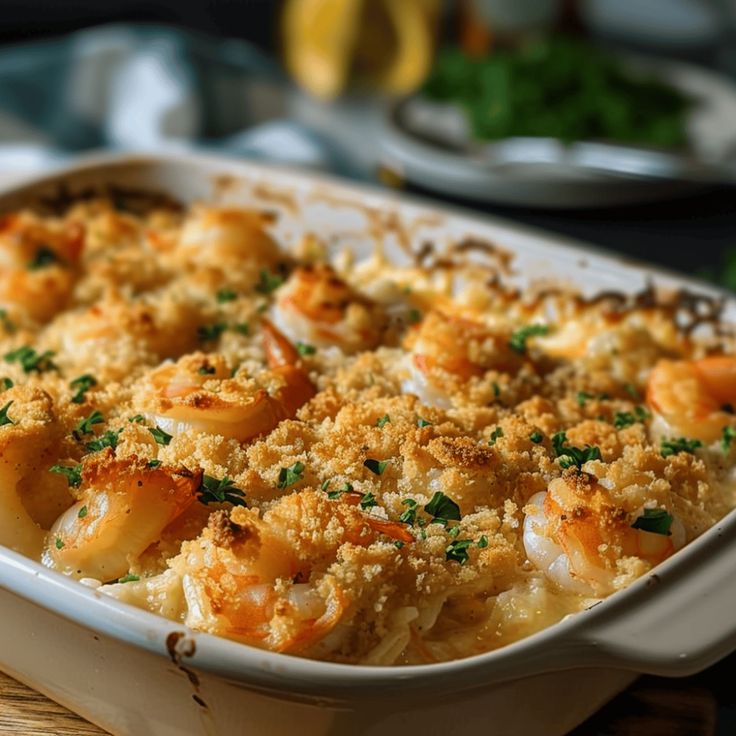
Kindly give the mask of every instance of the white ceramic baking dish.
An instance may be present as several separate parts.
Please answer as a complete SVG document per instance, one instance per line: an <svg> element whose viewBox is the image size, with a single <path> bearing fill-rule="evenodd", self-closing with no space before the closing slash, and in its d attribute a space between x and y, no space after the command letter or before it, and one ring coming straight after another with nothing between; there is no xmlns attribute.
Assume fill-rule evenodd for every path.
<svg viewBox="0 0 736 736"><path fill-rule="evenodd" d="M625 591L534 636L497 651L443 664L386 668L321 663L262 651L194 631L113 600L0 546L0 668L115 734L131 736L205 736L239 734L279 736L404 736L408 734L564 734L643 672L674 676L695 673L736 648L736 516L732 513L707 533ZM378 239L391 257L401 260L431 240L440 251L461 240L493 242L513 255L511 279L561 279L589 293L601 290L638 291L652 280L668 288L690 287L717 298L718 294L678 278L594 252L583 252L560 239L502 222L306 173L202 157L125 157L91 159L0 193L0 211L64 192L72 194L109 185L164 192L184 202L198 198L254 204L281 212L276 228L283 238L311 231L365 255ZM499 250L467 247L463 250L506 263ZM736 323L736 304L725 301L725 318Z"/></svg>

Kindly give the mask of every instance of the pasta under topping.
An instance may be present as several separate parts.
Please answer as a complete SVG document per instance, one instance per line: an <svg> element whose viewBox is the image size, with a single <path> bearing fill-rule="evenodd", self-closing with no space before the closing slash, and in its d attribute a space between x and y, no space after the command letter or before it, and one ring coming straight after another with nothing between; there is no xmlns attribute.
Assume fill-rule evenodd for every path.
<svg viewBox="0 0 736 736"><path fill-rule="evenodd" d="M306 243L276 242L265 216L243 209L196 205L186 210L163 206L138 215L101 198L79 201L58 216L21 211L0 220L0 543L118 599L197 629L274 651L339 662L387 665L429 663L473 655L518 640L623 588L700 535L733 507L736 482L736 357L731 337L707 342L677 327L672 306L614 296L590 300L562 291L537 296L512 290L483 265L394 265L379 254L365 261L327 257L316 233Z"/></svg>

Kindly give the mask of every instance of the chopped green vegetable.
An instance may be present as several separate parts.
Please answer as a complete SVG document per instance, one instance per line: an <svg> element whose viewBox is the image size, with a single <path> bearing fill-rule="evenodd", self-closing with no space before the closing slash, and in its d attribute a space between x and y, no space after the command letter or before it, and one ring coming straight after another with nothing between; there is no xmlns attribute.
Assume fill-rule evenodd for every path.
<svg viewBox="0 0 736 736"><path fill-rule="evenodd" d="M415 500L408 498L402 500L400 504L407 506L407 509L400 514L399 519L400 521L409 525L413 525L415 523L416 519L418 505Z"/></svg>
<svg viewBox="0 0 736 736"><path fill-rule="evenodd" d="M683 452L693 454L697 448L702 447L702 442L697 439L690 439L682 437L678 438L664 439L661 442L661 453L662 457L667 457L678 454Z"/></svg>
<svg viewBox="0 0 736 736"><path fill-rule="evenodd" d="M492 384L492 388L494 393L494 397L497 398L500 396L501 391L499 386L497 382L493 382Z"/></svg>
<svg viewBox="0 0 736 736"><path fill-rule="evenodd" d="M421 428L434 425L433 424L433 423L426 420L420 417L417 420L417 425L420 429Z"/></svg>
<svg viewBox="0 0 736 736"><path fill-rule="evenodd" d="M477 543L477 546L482 549L488 547L489 541L488 543L488 539L486 535L481 535Z"/></svg>
<svg viewBox="0 0 736 736"><path fill-rule="evenodd" d="M93 440L85 444L86 449L90 451L99 451L108 447L113 448L117 447L119 436L122 431L122 428L115 430L108 430Z"/></svg>
<svg viewBox="0 0 736 736"><path fill-rule="evenodd" d="M266 295L270 294L284 283L284 279L281 275L270 272L267 270L261 270L259 276L259 280L255 288L258 292Z"/></svg>
<svg viewBox="0 0 736 736"><path fill-rule="evenodd" d="M200 325L197 329L197 336L200 341L205 342L217 340L227 328L227 324L220 322L207 325Z"/></svg>
<svg viewBox="0 0 736 736"><path fill-rule="evenodd" d="M160 466L162 463L160 460L156 459L152 459L147 462L147 467L152 469Z"/></svg>
<svg viewBox="0 0 736 736"><path fill-rule="evenodd" d="M461 516L459 507L457 503L440 491L434 493L431 499L424 507L424 511L437 520L445 521L452 520L460 520Z"/></svg>
<svg viewBox="0 0 736 736"><path fill-rule="evenodd" d="M316 348L309 344L299 341L296 344L296 349L300 355L305 356L312 355L316 353Z"/></svg>
<svg viewBox="0 0 736 736"><path fill-rule="evenodd" d="M77 515L79 519L85 518L86 517L88 513L88 509L86 505L85 505L80 508L80 509Z"/></svg>
<svg viewBox="0 0 736 736"><path fill-rule="evenodd" d="M60 474L65 476L70 487L80 487L82 480L82 465L78 464L71 466L63 466L59 464L55 464L49 468L49 471L55 473Z"/></svg>
<svg viewBox="0 0 736 736"><path fill-rule="evenodd" d="M529 435L529 439L534 443L537 444L541 443L543 440L543 434L537 430L535 430Z"/></svg>
<svg viewBox="0 0 736 736"><path fill-rule="evenodd" d="M33 258L27 265L28 270L34 271L62 262L56 252L46 246L41 246L36 252Z"/></svg>
<svg viewBox="0 0 736 736"><path fill-rule="evenodd" d="M398 549L402 549L404 546L404 542L403 542L399 540L395 540L394 542L393 540L393 545Z"/></svg>
<svg viewBox="0 0 736 736"><path fill-rule="evenodd" d="M303 474L305 467L302 462L298 461L288 467L282 467L278 477L278 487L282 489L286 488L302 480Z"/></svg>
<svg viewBox="0 0 736 736"><path fill-rule="evenodd" d="M149 431L154 438L157 443L161 445L165 446L169 445L173 437L172 435L157 427L149 428Z"/></svg>
<svg viewBox="0 0 736 736"><path fill-rule="evenodd" d="M245 494L242 490L234 486L234 481L226 476L220 480L208 475L203 475L202 481L198 490L198 501L205 505L212 503L228 503L234 506L247 506L244 498Z"/></svg>
<svg viewBox="0 0 736 736"><path fill-rule="evenodd" d="M55 546L57 550L59 550L63 549L65 545L63 541L60 537L56 537L55 540Z"/></svg>
<svg viewBox="0 0 736 736"><path fill-rule="evenodd" d="M8 377L3 377L0 381L0 387L1 385L3 390L7 390L13 387L14 386L14 382Z"/></svg>
<svg viewBox="0 0 736 736"><path fill-rule="evenodd" d="M372 492L368 492L361 497L360 504L361 508L364 510L377 506L377 500Z"/></svg>
<svg viewBox="0 0 736 736"><path fill-rule="evenodd" d="M667 536L671 535L670 529L673 522L673 516L668 513L665 509L657 508L653 509L645 508L642 516L639 516L632 525L632 528Z"/></svg>
<svg viewBox="0 0 736 736"><path fill-rule="evenodd" d="M145 418L140 414L138 414L131 417L128 419L129 423L134 423L141 424L145 422Z"/></svg>
<svg viewBox="0 0 736 736"><path fill-rule="evenodd" d="M338 489L328 492L327 495L330 500L335 500L339 498L344 494L353 492L353 486L349 482L345 482Z"/></svg>
<svg viewBox="0 0 736 736"><path fill-rule="evenodd" d="M16 326L9 318L7 314L7 310L3 308L0 308L0 324L8 334L12 334L16 331Z"/></svg>
<svg viewBox="0 0 736 736"><path fill-rule="evenodd" d="M205 365L200 366L197 371L199 375L215 375L216 371L215 367L208 364L203 364Z"/></svg>
<svg viewBox="0 0 736 736"><path fill-rule="evenodd" d="M567 445L567 437L565 432L559 432L552 436L552 443L557 457L560 458L560 466L565 469L574 466L581 468L587 461L603 459L599 448L595 446L588 446L581 448Z"/></svg>
<svg viewBox="0 0 736 736"><path fill-rule="evenodd" d="M409 324L415 324L419 323L422 319L422 314L417 308L413 308L408 311L407 316L407 320Z"/></svg>
<svg viewBox="0 0 736 736"><path fill-rule="evenodd" d="M725 426L722 430L722 436L721 445L724 452L728 452L734 439L736 439L736 428L732 426Z"/></svg>
<svg viewBox="0 0 736 736"><path fill-rule="evenodd" d="M488 443L491 446L495 445L498 439L504 436L503 428L497 427L491 434Z"/></svg>
<svg viewBox="0 0 736 736"><path fill-rule="evenodd" d="M538 324L532 324L521 328L515 331L511 336L509 343L509 347L516 352L521 354L525 353L527 348L526 344L528 339L535 336L540 336L547 335L550 329L548 325Z"/></svg>
<svg viewBox="0 0 736 736"><path fill-rule="evenodd" d="M445 549L446 561L455 561L462 565L466 563L469 558L467 549L473 544L473 540L467 539L454 539Z"/></svg>
<svg viewBox="0 0 736 736"><path fill-rule="evenodd" d="M242 335L247 336L250 332L250 328L248 323L241 322L243 323L234 323L231 328L236 332Z"/></svg>
<svg viewBox="0 0 736 736"><path fill-rule="evenodd" d="M377 475L381 475L390 461L388 460L379 461L379 460L369 458L364 461L363 465L372 472Z"/></svg>
<svg viewBox="0 0 736 736"><path fill-rule="evenodd" d="M117 582L122 584L132 582L137 582L141 579L138 575L129 574L119 578Z"/></svg>
<svg viewBox="0 0 736 736"><path fill-rule="evenodd" d="M14 402L11 399L4 407L0 408L0 426L10 425L14 424L13 420L8 416L8 411Z"/></svg>
<svg viewBox="0 0 736 736"><path fill-rule="evenodd" d="M385 414L377 420L376 425L377 427L382 428L386 425L386 424L391 422L390 416L387 414Z"/></svg>
<svg viewBox="0 0 736 736"><path fill-rule="evenodd" d="M37 372L39 373L58 369L52 359L55 353L48 350L40 354L33 348L29 346L23 346L4 355L4 360L9 363L19 363L25 373Z"/></svg>
<svg viewBox="0 0 736 736"><path fill-rule="evenodd" d="M84 374L70 381L70 388L75 389L75 393L71 399L72 403L81 404L85 401L85 393L97 384L96 379L90 374Z"/></svg>
<svg viewBox="0 0 736 736"><path fill-rule="evenodd" d="M104 418L102 414L99 410L93 410L87 417L80 420L72 432L72 436L77 440L81 440L84 435L91 434L94 432L93 426L104 422Z"/></svg>
<svg viewBox="0 0 736 736"><path fill-rule="evenodd" d="M237 293L233 290L229 288L225 287L217 290L216 297L217 303L221 304L229 302L235 300L237 297Z"/></svg>

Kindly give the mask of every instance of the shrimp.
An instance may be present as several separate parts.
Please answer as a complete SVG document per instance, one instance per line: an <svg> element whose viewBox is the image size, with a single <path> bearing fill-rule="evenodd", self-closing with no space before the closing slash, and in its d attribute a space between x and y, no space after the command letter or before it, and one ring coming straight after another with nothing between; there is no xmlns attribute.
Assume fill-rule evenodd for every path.
<svg viewBox="0 0 736 736"><path fill-rule="evenodd" d="M34 559L38 558L43 545L45 533L36 522L26 506L23 485L25 481L32 480L39 470L45 471L50 463L46 458L53 442L55 418L52 409L52 399L40 389L27 387L16 387L2 394L5 405L5 415L9 422L0 427L0 543Z"/></svg>
<svg viewBox="0 0 736 736"><path fill-rule="evenodd" d="M231 378L222 356L197 353L184 357L176 363L168 363L155 370L147 379L146 394L143 399L143 413L161 429L173 436L189 430L215 434L245 442L272 431L282 420L292 418L300 407L315 394L316 389L301 365L297 351L269 322L263 321L264 340L269 369L255 379Z"/></svg>
<svg viewBox="0 0 736 736"><path fill-rule="evenodd" d="M41 221L31 214L24 212L8 215L0 219L0 306L20 308L37 322L46 322L65 307L70 298L76 278L76 267L80 259L84 240L84 228L77 222L66 222Z"/></svg>
<svg viewBox="0 0 736 736"><path fill-rule="evenodd" d="M538 493L531 497L525 509L526 514L523 537L525 548L530 561L563 589L583 595L606 595L614 590L614 580L617 574L616 559L625 556L635 556L652 566L660 563L685 544L685 530L678 518L669 515L669 527L666 533L656 533L631 526L649 506L640 506L633 514L616 505L609 492L595 477L584 473L571 472L550 482L547 492Z"/></svg>
<svg viewBox="0 0 736 736"><path fill-rule="evenodd" d="M350 593L341 589L327 570L336 557L338 549L345 543L366 546L377 540L380 531L374 528L368 515L349 504L329 500L320 492L308 490L282 498L261 518L257 511L236 507L229 513L220 510L211 515L208 527L200 538L185 544L183 553L170 564L180 573L187 606L186 625L279 652L300 652L317 647L330 649L339 642L326 640L334 631L349 611Z"/></svg>
<svg viewBox="0 0 736 736"><path fill-rule="evenodd" d="M267 219L256 212L243 209L222 207L200 207L184 223L174 255L203 274L210 273L234 285L252 286L257 280L261 270L274 268L284 257L274 239L265 230Z"/></svg>
<svg viewBox="0 0 736 736"><path fill-rule="evenodd" d="M521 365L522 357L509 348L509 335L493 332L484 325L462 317L451 316L438 311L432 311L408 337L407 342L410 352L405 362L407 376L402 382L403 391L417 396L423 403L440 408L449 408L453 405L450 396L472 379L484 376L490 370L513 371Z"/></svg>
<svg viewBox="0 0 736 736"><path fill-rule="evenodd" d="M164 529L195 501L202 473L193 473L185 469L161 465L153 467L133 456L117 460L110 449L90 456L85 460L82 472L83 484L77 501L56 520L48 535L41 561L47 566L78 578L92 578L103 581L115 579L127 573L132 563L152 544L158 541Z"/></svg>
<svg viewBox="0 0 736 736"><path fill-rule="evenodd" d="M672 361L660 361L651 372L647 389L647 402L653 411L652 431L659 437L684 436L711 443L717 440L726 426L736 426L734 411L736 404L736 356L721 355L703 358L698 360Z"/></svg>
<svg viewBox="0 0 736 736"><path fill-rule="evenodd" d="M319 347L337 346L349 353L372 348L378 344L384 319L377 306L370 300L358 294L336 274L332 266L321 264L298 267L277 291L271 314L274 324L292 341L303 341Z"/></svg>

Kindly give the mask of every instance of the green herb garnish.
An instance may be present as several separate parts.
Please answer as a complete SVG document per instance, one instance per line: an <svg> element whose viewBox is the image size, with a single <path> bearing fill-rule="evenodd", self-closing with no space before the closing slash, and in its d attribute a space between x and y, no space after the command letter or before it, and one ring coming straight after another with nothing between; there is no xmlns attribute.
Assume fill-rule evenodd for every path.
<svg viewBox="0 0 736 736"><path fill-rule="evenodd" d="M436 491L430 501L424 507L424 511L434 518L434 520L441 521L455 520L459 521L461 517L459 507L457 503L440 491Z"/></svg>
<svg viewBox="0 0 736 736"><path fill-rule="evenodd" d="M658 508L652 509L645 508L642 515L637 518L632 525L633 528L648 532L669 536L671 533L670 529L673 522L673 516L668 513L665 509Z"/></svg>
<svg viewBox="0 0 736 736"><path fill-rule="evenodd" d="M104 422L104 418L102 414L99 410L93 410L87 417L80 420L72 432L72 436L77 440L81 440L84 435L91 434L94 432L93 426Z"/></svg>
<svg viewBox="0 0 736 736"><path fill-rule="evenodd" d="M498 439L504 436L503 428L497 427L491 434L488 443L491 446L495 445Z"/></svg>
<svg viewBox="0 0 736 736"><path fill-rule="evenodd" d="M226 476L220 480L208 475L203 475L202 481L198 490L198 501L205 505L212 503L229 503L234 506L246 506L245 495L242 490L234 486L234 481Z"/></svg>
<svg viewBox="0 0 736 736"><path fill-rule="evenodd" d="M407 509L400 514L399 521L412 526L415 523L416 519L418 505L415 500L408 498L402 500L400 504L407 506Z"/></svg>
<svg viewBox="0 0 736 736"><path fill-rule="evenodd" d="M54 364L52 359L55 353L47 350L40 354L33 348L29 346L23 346L4 355L4 360L9 363L19 363L25 373L37 372L39 373L51 370L56 370L57 366Z"/></svg>
<svg viewBox="0 0 736 736"><path fill-rule="evenodd" d="M57 550L59 550L63 549L65 545L63 541L60 537L56 537L55 540L55 546Z"/></svg>
<svg viewBox="0 0 736 736"><path fill-rule="evenodd" d="M80 509L77 515L79 519L85 518L88 514L88 509L86 505L85 505L80 508Z"/></svg>
<svg viewBox="0 0 736 736"><path fill-rule="evenodd" d="M4 407L0 408L0 426L10 425L14 424L13 420L8 416L8 411L13 403L11 399Z"/></svg>
<svg viewBox="0 0 736 736"><path fill-rule="evenodd" d="M221 304L229 302L235 300L237 297L237 293L233 290L229 288L225 287L218 290L216 294L216 299L217 303Z"/></svg>
<svg viewBox="0 0 736 736"><path fill-rule="evenodd" d="M372 472L377 475L382 475L386 467L390 461L388 460L379 461L379 460L369 458L364 461L363 465Z"/></svg>
<svg viewBox="0 0 736 736"><path fill-rule="evenodd" d="M567 445L567 437L565 432L559 432L552 436L552 443L557 457L560 458L560 465L564 470L574 465L580 469L587 461L602 459L600 449L596 446L588 446L581 448Z"/></svg>
<svg viewBox="0 0 736 736"><path fill-rule="evenodd" d="M161 445L166 446L172 441L173 435L169 434L157 426L148 430L154 438L157 443Z"/></svg>
<svg viewBox="0 0 736 736"><path fill-rule="evenodd" d="M418 427L421 428L434 425L433 424L433 423L426 420L420 417L419 417L416 422Z"/></svg>
<svg viewBox="0 0 736 736"><path fill-rule="evenodd" d="M199 367L197 371L199 375L215 375L216 371L215 367L208 364L206 364Z"/></svg>
<svg viewBox="0 0 736 736"><path fill-rule="evenodd" d="M417 308L413 308L408 311L407 316L407 322L410 324L415 324L419 323L422 319L422 314Z"/></svg>
<svg viewBox="0 0 736 736"><path fill-rule="evenodd" d="M303 474L305 467L302 462L298 461L288 467L282 467L279 473L278 480L278 488L284 489L302 480Z"/></svg>
<svg viewBox="0 0 736 736"><path fill-rule="evenodd" d="M722 434L721 445L724 453L729 451L733 440L736 439L736 429L732 426L725 426L722 430Z"/></svg>
<svg viewBox="0 0 736 736"><path fill-rule="evenodd" d="M122 584L132 582L137 582L141 579L138 575L129 574L119 578L117 582Z"/></svg>
<svg viewBox="0 0 736 736"><path fill-rule="evenodd" d="M386 424L391 422L390 416L387 414L385 414L377 420L376 425L377 427L382 428L386 425Z"/></svg>
<svg viewBox="0 0 736 736"><path fill-rule="evenodd" d="M372 492L368 492L361 497L360 504L361 508L364 510L374 507L378 505L376 498Z"/></svg>
<svg viewBox="0 0 736 736"><path fill-rule="evenodd" d="M205 342L217 340L227 328L227 324L220 322L207 325L200 325L197 329L197 336L200 341Z"/></svg>
<svg viewBox="0 0 736 736"><path fill-rule="evenodd" d="M85 393L97 384L96 378L89 374L83 374L70 382L70 388L75 389L75 393L71 399L72 403L81 404L85 401Z"/></svg>
<svg viewBox="0 0 736 736"><path fill-rule="evenodd" d="M284 283L284 279L281 275L264 270L261 270L259 276L259 280L255 288L259 293L269 295L280 286Z"/></svg>
<svg viewBox="0 0 736 736"><path fill-rule="evenodd" d="M28 270L35 271L61 262L61 260L57 254L51 249L46 246L41 246L36 252L32 260L27 265Z"/></svg>
<svg viewBox="0 0 736 736"><path fill-rule="evenodd" d="M682 437L678 438L664 439L661 442L661 453L662 457L667 457L678 454L683 452L693 454L697 448L702 447L702 442L697 439L690 439Z"/></svg>
<svg viewBox="0 0 736 736"><path fill-rule="evenodd" d="M521 354L525 353L527 348L526 343L530 337L547 335L550 329L548 325L538 324L531 324L523 327L515 331L511 336L509 343L509 347L516 352Z"/></svg>
<svg viewBox="0 0 736 736"><path fill-rule="evenodd" d="M151 468L151 469L159 467L162 463L160 460L156 459L151 459L146 463L147 468Z"/></svg>
<svg viewBox="0 0 736 736"><path fill-rule="evenodd" d="M445 549L446 561L455 561L462 565L466 563L469 558L467 549L473 544L473 540L467 539L455 539L449 543Z"/></svg>
<svg viewBox="0 0 736 736"><path fill-rule="evenodd" d="M3 390L7 390L13 387L14 386L14 382L8 377L3 377L0 381L0 386L1 386Z"/></svg>
<svg viewBox="0 0 736 736"><path fill-rule="evenodd" d="M296 348L298 353L303 356L312 355L316 353L316 348L309 344L299 341L296 344Z"/></svg>
<svg viewBox="0 0 736 736"><path fill-rule="evenodd" d="M108 447L112 448L116 448L119 440L119 436L122 431L122 428L115 430L108 430L93 440L85 444L86 449L93 452L102 450Z"/></svg>
<svg viewBox="0 0 736 736"><path fill-rule="evenodd" d="M543 434L537 430L535 430L529 435L529 439L534 443L537 444L541 443L543 440Z"/></svg>
<svg viewBox="0 0 736 736"><path fill-rule="evenodd" d="M82 480L82 465L78 464L71 466L63 466L59 464L55 464L49 468L49 471L55 473L60 474L65 476L70 487L80 487Z"/></svg>
<svg viewBox="0 0 736 736"><path fill-rule="evenodd" d="M488 547L489 541L488 543L488 539L486 535L481 535L477 543L477 546L482 549Z"/></svg>

